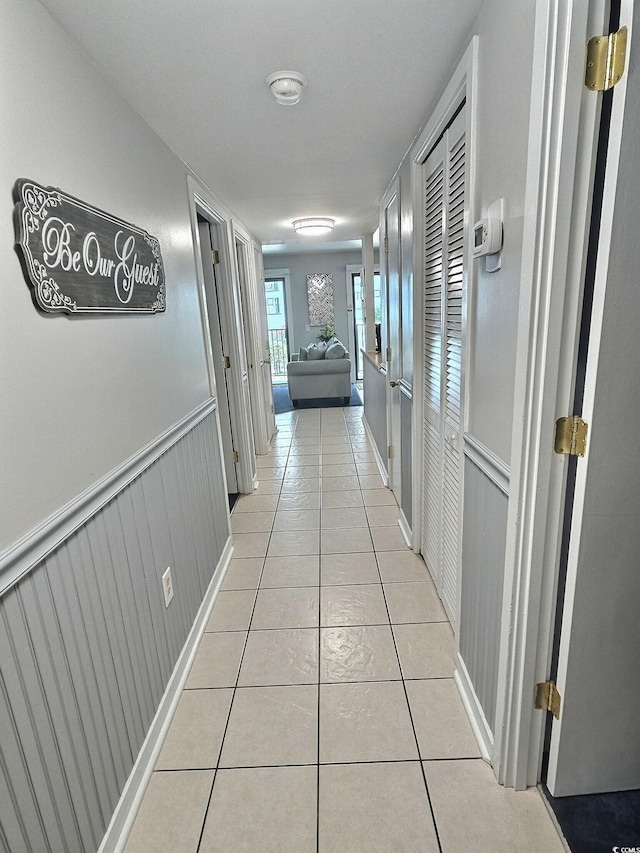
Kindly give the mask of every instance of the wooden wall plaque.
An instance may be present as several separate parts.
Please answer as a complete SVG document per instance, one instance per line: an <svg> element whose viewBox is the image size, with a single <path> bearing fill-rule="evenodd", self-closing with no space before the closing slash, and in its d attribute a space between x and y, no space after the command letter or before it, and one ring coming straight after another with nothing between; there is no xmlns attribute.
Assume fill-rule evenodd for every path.
<svg viewBox="0 0 640 853"><path fill-rule="evenodd" d="M16 245L20 252L26 279L31 286L35 305L45 312L62 312L71 314L98 313L157 313L165 310L165 276L158 240L143 230L89 205L52 187L44 187L30 180L19 179L15 187L15 221Z"/></svg>

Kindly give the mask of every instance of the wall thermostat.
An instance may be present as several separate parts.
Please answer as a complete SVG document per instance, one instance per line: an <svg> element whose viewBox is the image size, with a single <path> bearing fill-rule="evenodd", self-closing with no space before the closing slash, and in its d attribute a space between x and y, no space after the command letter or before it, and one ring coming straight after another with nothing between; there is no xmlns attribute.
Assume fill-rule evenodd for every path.
<svg viewBox="0 0 640 853"><path fill-rule="evenodd" d="M494 254L500 251L502 247L503 231L502 221L497 217L489 216L480 220L474 225L473 232L473 254L474 258Z"/></svg>
<svg viewBox="0 0 640 853"><path fill-rule="evenodd" d="M486 211L486 217L477 222L473 228L473 258L485 257L485 272L494 273L500 270L502 266L503 232L503 225L505 214L505 198L500 198L489 205Z"/></svg>

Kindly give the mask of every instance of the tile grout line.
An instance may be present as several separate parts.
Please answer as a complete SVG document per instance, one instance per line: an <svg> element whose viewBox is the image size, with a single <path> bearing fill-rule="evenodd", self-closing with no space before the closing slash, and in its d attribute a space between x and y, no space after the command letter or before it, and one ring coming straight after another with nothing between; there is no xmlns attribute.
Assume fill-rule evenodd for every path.
<svg viewBox="0 0 640 853"><path fill-rule="evenodd" d="M321 557L323 501L322 482L323 459L322 430L322 413L320 419L319 481L319 513L318 566L318 673L317 700L317 758L316 781L316 853L320 851L320 737L321 715L321 692L320 688L321 672L321 656L322 652L321 641L322 587L322 561Z"/></svg>
<svg viewBox="0 0 640 853"><path fill-rule="evenodd" d="M426 777L424 766L424 761L422 758L411 706L409 699L406 683L398 649L384 586L378 560L377 552L374 547L374 553L380 579L385 606L388 614L394 648L401 675L403 690L418 754L421 773L424 784L439 851L442 853L442 846L433 804Z"/></svg>
<svg viewBox="0 0 640 853"><path fill-rule="evenodd" d="M333 764L394 763L399 763L395 761L383 762L369 762L365 761L351 762L320 762L320 691L322 682L321 677L321 643L322 621L321 616L322 612L321 601L322 590L323 586L322 581L322 557L321 553L322 529L322 518L324 506L322 486L322 461L325 454L323 448L323 437L322 432L323 410L320 410L320 429L319 462L319 512L318 547L318 618L318 677L317 688L318 704L317 759L316 763L317 769L317 791L316 798L317 808L316 831L316 850L319 851L320 839L319 835L320 815L320 767ZM291 456L291 450L297 429L299 418L299 413L296 413L296 418L295 427L289 440L289 448L285 465L285 474L280 482L280 489L278 493L278 501L276 505L276 510L269 534L269 539L263 561L248 627L241 658L236 677L236 682L234 687L234 691L220 748L217 764L210 794L209 802L205 811L205 817L203 821L203 833L207 814L209 810L212 795L220 760L229 722L231 711L237 690L242 689L239 685L240 672L246 651L249 635L251 631L257 632L263 629L256 629L252 627L258 596L265 570L268 551L275 524L275 520L283 490L287 470ZM382 588L389 625L391 626L391 621L381 576L371 530L371 526L366 511L362 486L358 474L358 488L362 501L362 506L365 507L365 516L367 520L367 525L378 572L379 581ZM424 776L424 771L421 758L406 760L412 763L419 762ZM352 435L347 430L352 456L354 452L353 445L351 442ZM399 658L394 636L392 631L395 652L399 664ZM274 766L289 766L293 767L302 765L291 764L293 765L273 765ZM202 838L202 832L197 848L200 849ZM383 679L382 681L396 681L399 679ZM408 698L405 687L405 698L408 705ZM417 738L414 727L413 730L417 745ZM275 628L263 630L280 630ZM272 765L255 765L260 767ZM240 767L228 769L243 769ZM360 446L358 451L363 452ZM343 419L346 422L343 411ZM412 725L413 727L413 719L411 718ZM312 764L305 766L315 766ZM359 683L357 682L347 682L350 683ZM435 816L434 819L434 828L435 826ZM404 687L404 678L402 678Z"/></svg>
<svg viewBox="0 0 640 853"><path fill-rule="evenodd" d="M219 770L219 766L232 712L242 666L247 646L261 582L265 567L268 549L275 522L275 513L274 515L266 550L262 560L262 566L255 593L252 609L241 654L230 704L217 756L212 783L203 817L201 829L196 848L196 853L200 851L207 819ZM282 491L282 481L278 495L278 504ZM287 461L290 456L287 452Z"/></svg>

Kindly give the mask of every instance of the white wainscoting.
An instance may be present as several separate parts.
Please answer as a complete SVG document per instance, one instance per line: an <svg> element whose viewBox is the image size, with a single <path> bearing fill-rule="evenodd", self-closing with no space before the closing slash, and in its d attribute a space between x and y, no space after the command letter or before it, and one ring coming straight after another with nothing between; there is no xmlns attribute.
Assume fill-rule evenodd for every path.
<svg viewBox="0 0 640 853"><path fill-rule="evenodd" d="M465 435L464 456L464 505L458 675L457 680L484 756L490 759L493 750L497 694L506 533L509 492L509 468L473 436Z"/></svg>
<svg viewBox="0 0 640 853"><path fill-rule="evenodd" d="M13 853L48 850L81 853L98 849L142 748L148 738L139 769L138 783L172 706L173 697L188 663L187 641L195 642L194 622L203 620L203 601L215 587L229 553L229 514L223 480L214 405L208 403L124 466L91 494L85 495L22 544L6 564L22 568L0 599L0 647L3 651L0 708L3 756L0 778L2 806L2 840ZM168 565L172 568L175 596L168 609L164 604L161 576ZM47 555L27 568L28 556L44 550ZM59 543L50 550L52 535ZM58 540L66 524L67 536Z"/></svg>

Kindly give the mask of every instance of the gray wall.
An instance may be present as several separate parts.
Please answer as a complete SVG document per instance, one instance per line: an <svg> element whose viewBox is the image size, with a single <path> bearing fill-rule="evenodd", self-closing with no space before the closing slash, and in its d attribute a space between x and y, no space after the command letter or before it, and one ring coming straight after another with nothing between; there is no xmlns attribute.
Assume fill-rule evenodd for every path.
<svg viewBox="0 0 640 853"><path fill-rule="evenodd" d="M362 263L361 251L348 252L311 252L307 254L264 254L264 267L266 277L272 269L289 269L290 273L291 292L290 321L292 327L289 331L293 334L292 352L314 341L319 331L319 327L312 327L308 332L305 327L309 324L307 292L307 274L328 273L333 274L334 304L336 334L348 347L349 343L349 323L353 323L353 314L347 311L347 304L351 305L351 294L347 294L346 281L346 265L357 265Z"/></svg>
<svg viewBox="0 0 640 853"><path fill-rule="evenodd" d="M532 0L515 5L487 0L473 30L480 36L479 52L476 151L476 196L472 210L473 222L486 215L487 206L502 196L506 201L502 270L494 274L486 273L483 262L475 262L469 290L467 321L468 352L466 434L482 451L469 462L469 441L465 442L460 623L460 651L480 706L494 734L500 631L503 592L512 423L518 413L514 411L515 370L527 163L535 4ZM502 85L505 68L509 68L509 90ZM500 490L496 485L495 470L499 471Z"/></svg>
<svg viewBox="0 0 640 853"><path fill-rule="evenodd" d="M499 624L503 589L508 483L514 404L515 369L526 178L535 6L534 0L513 4L487 0L468 38L479 35L475 183L475 195L470 204L471 222L486 214L487 206L499 198L506 198L503 263L500 273L486 274L483 262L476 262L470 276L466 335L467 361L465 432L484 453L474 455L475 463L465 460L465 473L471 472L463 487L463 558L461 576L460 650L475 692L488 720L493 724L499 648ZM396 172L400 184L401 276L403 351L402 377L411 388L414 382L412 302L414 287L422 287L422 281L413 281L414 235L412 169L408 154ZM413 468L408 437L411 402L403 399L402 418L402 507L408 520L421 509L411 506L404 475ZM498 498L492 475L494 465L503 473L507 491ZM375 392L368 389L365 377L365 407ZM420 400L422 389L413 387L413 403ZM504 69L509 68L509 88L504 87ZM425 117L425 124L437 104L437 99ZM492 516L481 521L490 507Z"/></svg>
<svg viewBox="0 0 640 853"><path fill-rule="evenodd" d="M412 486L413 482L412 428L413 400L401 390L401 408L400 412L401 424L401 497L400 504L408 524L412 529L413 523L413 505Z"/></svg>
<svg viewBox="0 0 640 853"><path fill-rule="evenodd" d="M387 456L387 412L386 408L387 386L386 373L380 373L378 367L365 357L364 362L364 416L375 442L378 452L386 470Z"/></svg>
<svg viewBox="0 0 640 853"><path fill-rule="evenodd" d="M2 733L0 850L63 853L96 851L228 540L228 514L205 354L184 166L105 80L35 0L0 0L1 98L5 119L0 137L0 178L4 208L0 223L0 364L3 391L0 409L0 477L4 497L0 519L0 666L0 729ZM51 185L147 230L160 241L166 275L167 311L161 315L75 318L41 315L34 307L13 245L12 186L21 176ZM106 504L92 508L79 528L72 511L152 447L163 453L130 481L120 482ZM163 605L160 575L171 565L176 596L168 609ZM41 549L40 529L55 531L56 549ZM24 575L8 588L20 553ZM169 432L179 424L188 424L182 432Z"/></svg>
<svg viewBox="0 0 640 853"><path fill-rule="evenodd" d="M7 496L0 517L0 553L205 400L210 395L195 275L195 263L188 212L185 167L102 77L35 0L0 0L3 114L9 117L0 136L0 182L4 208L0 223L0 363L3 395L0 417L0 481ZM20 176L57 187L120 218L140 226L160 240L167 282L167 312L153 316L72 318L42 315L35 310L14 247L11 188Z"/></svg>
<svg viewBox="0 0 640 853"><path fill-rule="evenodd" d="M534 0L512 3L487 0L473 31L479 35L478 122L476 137L476 196L473 216L475 222L486 214L487 206L501 197L506 199L502 269L496 273L485 273L483 262L476 262L468 316L469 361L467 431L506 464L510 465L514 397L515 369L527 160L535 10ZM509 86L505 88L503 79L508 68Z"/></svg>

